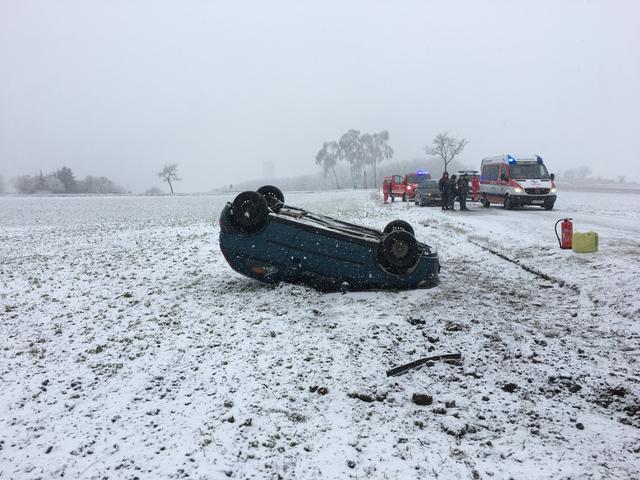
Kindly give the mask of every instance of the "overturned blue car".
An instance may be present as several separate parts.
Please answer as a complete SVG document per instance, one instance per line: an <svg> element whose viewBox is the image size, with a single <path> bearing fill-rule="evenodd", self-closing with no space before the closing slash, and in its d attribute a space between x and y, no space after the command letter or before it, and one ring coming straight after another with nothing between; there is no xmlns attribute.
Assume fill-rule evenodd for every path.
<svg viewBox="0 0 640 480"><path fill-rule="evenodd" d="M401 220L392 221L382 231L352 224L285 204L282 192L274 186L265 186L255 191L242 192L224 207L220 217L220 248L229 265L240 274L268 283L288 282L307 285L322 291L337 291L371 289L403 289L436 285L440 268L438 254L433 248L416 240L412 226Z"/></svg>

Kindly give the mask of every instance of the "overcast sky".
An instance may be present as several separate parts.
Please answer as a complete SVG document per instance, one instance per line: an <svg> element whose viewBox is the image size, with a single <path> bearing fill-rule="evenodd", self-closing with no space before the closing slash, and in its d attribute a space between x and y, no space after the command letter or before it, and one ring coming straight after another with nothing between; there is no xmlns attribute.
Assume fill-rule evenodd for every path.
<svg viewBox="0 0 640 480"><path fill-rule="evenodd" d="M314 158L323 141L336 139L349 128L370 131L389 130L396 161L424 156L423 147L441 130L469 139L461 161L477 168L481 157L506 152L539 153L553 172L587 164L598 175L640 179L640 2L631 1L316 1L220 2L198 1L44 1L0 0L0 173L7 177L68 165L78 176L105 175L137 192L162 183L154 175L164 163L179 163L182 180L177 191L202 191L260 176L270 161L279 176L316 172Z"/></svg>

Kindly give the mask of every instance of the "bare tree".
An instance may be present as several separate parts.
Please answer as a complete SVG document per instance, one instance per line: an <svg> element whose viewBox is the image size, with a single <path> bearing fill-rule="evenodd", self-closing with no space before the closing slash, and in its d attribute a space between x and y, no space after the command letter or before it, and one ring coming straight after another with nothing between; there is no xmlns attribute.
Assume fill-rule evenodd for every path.
<svg viewBox="0 0 640 480"><path fill-rule="evenodd" d="M172 181L180 181L181 179L177 176L177 172L178 164L169 164L163 166L162 170L158 173L158 177L162 179L168 183L170 187L172 196L174 193L173 187L172 185Z"/></svg>
<svg viewBox="0 0 640 480"><path fill-rule="evenodd" d="M340 187L337 175L335 171L335 166L339 158L339 152L340 150L337 142L332 141L330 142L324 142L322 147L316 155L316 164L317 164L323 167L325 178L329 170L333 171L336 183L336 188L340 190Z"/></svg>
<svg viewBox="0 0 640 480"><path fill-rule="evenodd" d="M467 144L467 140L465 138L459 139L450 135L446 132L436 134L431 146L425 146L425 152L431 155L435 155L441 158L444 163L444 171L448 171L448 166L454 158L462 152Z"/></svg>
<svg viewBox="0 0 640 480"><path fill-rule="evenodd" d="M356 188L359 183L358 178L361 170L363 170L365 158L365 150L362 143L361 134L358 130L351 129L341 136L338 142L339 150L339 158L348 162L350 166L353 188Z"/></svg>
<svg viewBox="0 0 640 480"><path fill-rule="evenodd" d="M374 187L377 183L377 165L384 160L388 160L392 158L394 151L387 143L389 139L389 133L385 129L384 131L370 135L370 141L365 143L369 148L369 152L368 163L372 164L374 171L374 179L373 177Z"/></svg>
<svg viewBox="0 0 640 480"><path fill-rule="evenodd" d="M376 140L373 134L365 133L360 136L359 140L362 151L363 158L362 163L362 167L364 182L364 188L367 188L366 173L366 167L370 165L374 167L374 171L377 160L377 147ZM375 184L375 171L374 172L374 186Z"/></svg>

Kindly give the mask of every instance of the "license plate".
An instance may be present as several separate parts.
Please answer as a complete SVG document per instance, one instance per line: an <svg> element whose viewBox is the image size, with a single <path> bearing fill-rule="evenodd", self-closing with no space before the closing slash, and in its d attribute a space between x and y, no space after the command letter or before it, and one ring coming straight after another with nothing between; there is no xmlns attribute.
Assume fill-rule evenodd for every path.
<svg viewBox="0 0 640 480"><path fill-rule="evenodd" d="M531 203L534 204L542 204L545 202L542 200L532 200Z"/></svg>

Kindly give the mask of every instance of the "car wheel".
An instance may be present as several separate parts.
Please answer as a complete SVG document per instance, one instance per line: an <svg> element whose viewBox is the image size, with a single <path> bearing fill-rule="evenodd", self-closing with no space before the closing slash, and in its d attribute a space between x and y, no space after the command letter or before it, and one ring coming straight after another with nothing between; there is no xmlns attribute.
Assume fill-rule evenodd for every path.
<svg viewBox="0 0 640 480"><path fill-rule="evenodd" d="M245 233L250 233L257 232L267 223L269 208L265 199L261 194L251 191L247 191L239 194L233 201L231 211L231 219L238 228Z"/></svg>
<svg viewBox="0 0 640 480"><path fill-rule="evenodd" d="M402 197L402 201L404 202L408 202L407 201L408 198L406 193L404 193Z"/></svg>
<svg viewBox="0 0 640 480"><path fill-rule="evenodd" d="M419 259L419 252L417 242L414 236L409 232L402 230L394 230L384 237L381 245L382 251L382 257L384 266L393 273L404 273L416 264Z"/></svg>
<svg viewBox="0 0 640 480"><path fill-rule="evenodd" d="M486 195L483 195L481 202L483 207L488 208L490 207L490 202L487 197Z"/></svg>
<svg viewBox="0 0 640 480"><path fill-rule="evenodd" d="M393 231L400 230L408 232L412 235L416 234L415 233L413 228L408 222L401 220L392 221L384 228L383 233L388 234Z"/></svg>
<svg viewBox="0 0 640 480"><path fill-rule="evenodd" d="M281 190L274 186L270 185L266 185L259 188L257 192L263 196L266 201L268 206L273 212L277 213L284 204L284 196Z"/></svg>

